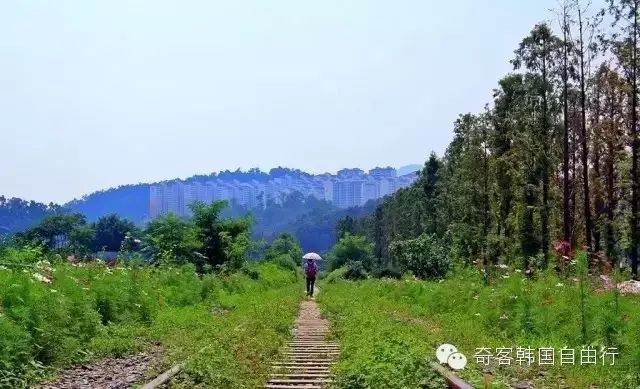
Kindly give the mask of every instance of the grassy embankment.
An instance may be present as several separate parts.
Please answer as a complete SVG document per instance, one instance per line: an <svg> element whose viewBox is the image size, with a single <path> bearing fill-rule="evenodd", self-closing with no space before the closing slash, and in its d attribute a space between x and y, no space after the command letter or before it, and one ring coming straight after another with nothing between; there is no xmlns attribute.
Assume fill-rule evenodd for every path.
<svg viewBox="0 0 640 389"><path fill-rule="evenodd" d="M122 355L139 351L159 342L164 352L163 368L188 359L185 371L172 382L173 387L255 387L266 380L269 367L268 362L289 335L288 330L296 314L301 293L296 274L271 263L250 266L246 271L225 276L215 275L197 276L192 267L121 267L110 269L100 265L73 266L66 264L51 266L43 264L36 268L0 268L0 387L24 387L54 375L62 367L109 355Z"/></svg>
<svg viewBox="0 0 640 389"><path fill-rule="evenodd" d="M354 282L342 280L324 282L319 301L333 323L335 336L340 339L342 346L341 361L337 367L338 387L351 388L393 388L442 387L427 366L426 360L435 360L435 348L444 342L452 343L467 356L469 363L459 375L478 387L507 387L515 382L528 381L536 387L562 387L585 388L592 384L602 387L640 387L640 296L619 296L618 300L612 291L603 292L584 288L586 344L598 348L605 346L619 347L614 367L603 364L579 366L583 337L580 287L575 280L563 280L550 273L531 281L517 272L504 274L487 287L477 271L467 270L456 272L446 280L439 282L408 280L367 280ZM538 354L532 367L518 366L515 347L552 347L556 349L555 366L538 366ZM491 375L485 376L486 367L477 363L474 356L478 347L492 348L494 355L496 347L514 347L511 366L497 366L494 359L489 368ZM559 365L559 350L564 346L577 349L576 365Z"/></svg>

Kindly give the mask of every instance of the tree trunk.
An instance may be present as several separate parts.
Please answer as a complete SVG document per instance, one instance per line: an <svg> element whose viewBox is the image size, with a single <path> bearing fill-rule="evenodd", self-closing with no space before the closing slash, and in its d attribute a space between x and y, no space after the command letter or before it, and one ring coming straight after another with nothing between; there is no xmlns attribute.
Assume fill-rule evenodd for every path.
<svg viewBox="0 0 640 389"><path fill-rule="evenodd" d="M586 102L585 79L585 69L583 31L582 13L578 5L578 15L580 46L579 52L580 62L580 84L581 94L580 98L581 106L581 155L583 182L585 227L586 245L589 252L593 249L591 232L592 228L589 186L588 159L588 146L586 122Z"/></svg>
<svg viewBox="0 0 640 389"><path fill-rule="evenodd" d="M637 84L637 57L638 11L638 0L634 1L633 35L632 62L632 112L631 125L632 147L632 193L631 216L631 253L630 253L632 276L638 280L638 199L639 182L637 161L639 148L637 132L637 95L638 91Z"/></svg>
<svg viewBox="0 0 640 389"><path fill-rule="evenodd" d="M563 11L563 37L564 41L563 48L563 109L564 121L563 144L563 240L567 242L571 242L571 221L570 198L569 163L569 121L568 98L568 32L567 7L565 3Z"/></svg>
<svg viewBox="0 0 640 389"><path fill-rule="evenodd" d="M549 229L548 224L549 220L548 213L549 181L549 166L547 153L549 128L547 84L547 67L546 58L547 54L546 41L543 42L542 65L543 91L542 96L542 107L543 113L541 134L542 146L541 166L542 172L542 205L540 213L541 223L541 246L543 257L543 267L546 267L548 263L549 239Z"/></svg>

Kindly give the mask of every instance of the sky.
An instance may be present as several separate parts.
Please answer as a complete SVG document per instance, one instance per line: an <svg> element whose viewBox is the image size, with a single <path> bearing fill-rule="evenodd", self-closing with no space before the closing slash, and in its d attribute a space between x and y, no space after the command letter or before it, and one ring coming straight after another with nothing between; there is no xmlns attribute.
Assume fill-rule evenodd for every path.
<svg viewBox="0 0 640 389"><path fill-rule="evenodd" d="M500 77L509 72L514 49L536 22L556 19L550 9L558 6L556 0L469 0L447 1L419 0L201 0L95 0L13 0L0 3L0 195L60 204L94 191L124 184L157 181L229 169L258 167L265 170L282 165L314 173L333 172L344 167L398 166L423 162L432 150L441 155L452 138L452 123L460 113L482 111Z"/></svg>

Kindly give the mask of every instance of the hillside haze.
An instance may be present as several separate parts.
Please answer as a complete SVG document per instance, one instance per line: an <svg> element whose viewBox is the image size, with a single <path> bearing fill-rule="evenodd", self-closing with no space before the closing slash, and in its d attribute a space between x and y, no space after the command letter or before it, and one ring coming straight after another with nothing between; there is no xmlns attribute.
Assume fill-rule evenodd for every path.
<svg viewBox="0 0 640 389"><path fill-rule="evenodd" d="M92 193L59 206L54 204L48 205L16 199L4 199L0 204L0 231L6 235L24 230L39 222L46 215L63 211L81 213L91 222L111 214L127 219L142 227L149 221L162 214L173 213L182 217L191 217L189 205L195 201L208 202L225 199L230 205L224 212L227 216L238 216L250 213L254 220L252 231L255 238L273 239L278 233L289 232L295 235L306 250L325 251L336 241L335 226L338 220L346 216L358 217L371 212L380 199L414 182L420 165L409 165L397 170L391 167L370 169L367 173L360 169L343 169L334 174L327 173L315 175L296 169L278 167L266 172L256 168L245 171L223 171L206 175L195 175L185 179L175 179L154 183L141 183L116 187Z"/></svg>

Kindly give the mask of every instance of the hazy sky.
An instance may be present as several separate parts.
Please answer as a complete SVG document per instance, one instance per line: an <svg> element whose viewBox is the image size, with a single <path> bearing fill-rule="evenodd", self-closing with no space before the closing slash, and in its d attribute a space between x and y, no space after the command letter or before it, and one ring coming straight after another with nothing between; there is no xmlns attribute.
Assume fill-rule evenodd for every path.
<svg viewBox="0 0 640 389"><path fill-rule="evenodd" d="M460 112L481 111L498 79L510 69L508 61L519 41L537 21L554 18L549 9L556 6L556 0L469 0L447 1L409 0L241 0L163 1L159 0L49 1L10 0L0 3L0 194L42 201L64 202L92 191L128 183L147 182L237 168L288 166L316 173L350 167L398 166L423 162L431 149L441 154L450 140L452 123Z"/></svg>

